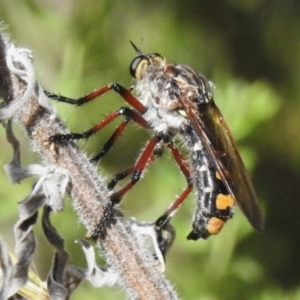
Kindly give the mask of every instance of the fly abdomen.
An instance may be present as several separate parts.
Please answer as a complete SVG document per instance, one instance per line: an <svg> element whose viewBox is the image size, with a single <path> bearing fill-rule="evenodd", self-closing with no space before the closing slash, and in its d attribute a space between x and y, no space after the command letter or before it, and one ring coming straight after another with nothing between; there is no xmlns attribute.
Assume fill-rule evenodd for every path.
<svg viewBox="0 0 300 300"><path fill-rule="evenodd" d="M234 204L234 200L227 190L220 177L216 171L207 154L203 148L195 151L191 154L191 161L194 171L194 185L196 189L196 196L197 206L193 223L193 229L187 237L190 240L196 240L200 238L205 239L211 235L218 234L224 225L227 219L231 218L233 216Z"/></svg>

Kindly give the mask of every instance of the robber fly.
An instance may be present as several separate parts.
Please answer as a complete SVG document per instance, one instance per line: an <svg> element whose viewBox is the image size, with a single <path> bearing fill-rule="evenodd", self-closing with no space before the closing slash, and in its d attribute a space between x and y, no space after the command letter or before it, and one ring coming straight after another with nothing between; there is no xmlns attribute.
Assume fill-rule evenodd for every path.
<svg viewBox="0 0 300 300"><path fill-rule="evenodd" d="M94 160L99 160L112 146L124 130L129 122L132 121L152 131L152 137L144 147L133 167L117 175L109 186L112 187L120 180L131 174L131 181L118 191L112 194L111 203L104 212L103 219L109 219L113 205L118 204L123 196L140 178L147 165L155 160L161 153L160 149L165 146L169 149L181 171L187 180L187 187L169 208L155 223L155 227L158 232L164 229L176 211L192 190L195 187L197 207L194 216L192 232L186 237L191 240L204 239L219 232L227 220L232 217L235 204L239 206L245 216L253 227L259 232L263 230L264 223L255 192L253 186L229 129L213 99L213 84L203 76L198 74L188 67L180 64L168 64L160 54L156 53L145 55L135 45L131 43L137 53L130 66L130 73L135 80L129 91L117 83L105 86L76 100L61 96L48 93L49 97L64 102L77 105L82 105L111 90L117 91L132 108L122 107L108 116L92 128L82 133L61 134L50 137L50 142L61 142L78 139L87 138L108 124L117 117L121 115L125 117L124 121L120 124ZM177 137L181 138L185 147L189 154L189 159L185 158L180 152L175 143Z"/></svg>

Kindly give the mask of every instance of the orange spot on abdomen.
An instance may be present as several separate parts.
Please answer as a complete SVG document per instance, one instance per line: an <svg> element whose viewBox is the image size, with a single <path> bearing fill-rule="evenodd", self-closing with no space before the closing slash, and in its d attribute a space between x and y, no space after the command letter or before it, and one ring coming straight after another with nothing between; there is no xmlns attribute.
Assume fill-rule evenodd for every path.
<svg viewBox="0 0 300 300"><path fill-rule="evenodd" d="M218 234L224 225L225 223L225 221L220 219L216 217L213 217L209 219L207 223L207 227L206 230L207 230L209 234L214 235L214 234Z"/></svg>
<svg viewBox="0 0 300 300"><path fill-rule="evenodd" d="M228 208L230 208L234 206L234 200L232 196L230 195L225 195L220 193L220 194L217 195L216 202L216 208L219 210L224 210Z"/></svg>

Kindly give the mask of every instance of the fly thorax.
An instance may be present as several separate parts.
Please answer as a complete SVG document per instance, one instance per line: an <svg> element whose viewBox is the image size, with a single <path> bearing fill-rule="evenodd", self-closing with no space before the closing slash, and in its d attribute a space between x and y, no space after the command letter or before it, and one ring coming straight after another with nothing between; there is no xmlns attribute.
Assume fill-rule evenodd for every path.
<svg viewBox="0 0 300 300"><path fill-rule="evenodd" d="M178 101L175 96L171 92L171 85L166 78L159 76L158 78L150 80L147 77L137 82L135 86L135 90L138 96L140 102L147 107L147 111L145 112L143 116L150 124L152 128L156 131L169 131L169 129L174 129L178 130L186 121L186 117L180 114L179 106Z"/></svg>

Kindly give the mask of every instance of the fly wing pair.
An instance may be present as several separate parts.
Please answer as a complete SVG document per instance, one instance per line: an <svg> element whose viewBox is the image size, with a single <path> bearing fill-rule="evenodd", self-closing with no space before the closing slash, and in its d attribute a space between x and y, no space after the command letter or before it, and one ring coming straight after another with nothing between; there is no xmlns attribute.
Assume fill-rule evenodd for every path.
<svg viewBox="0 0 300 300"><path fill-rule="evenodd" d="M264 227L264 222L259 205L251 180L236 146L229 129L223 118L221 113L213 100L207 103L196 104L189 99L181 94L178 97L189 120L193 128L199 137L228 191L232 196L252 226L260 233Z"/></svg>

